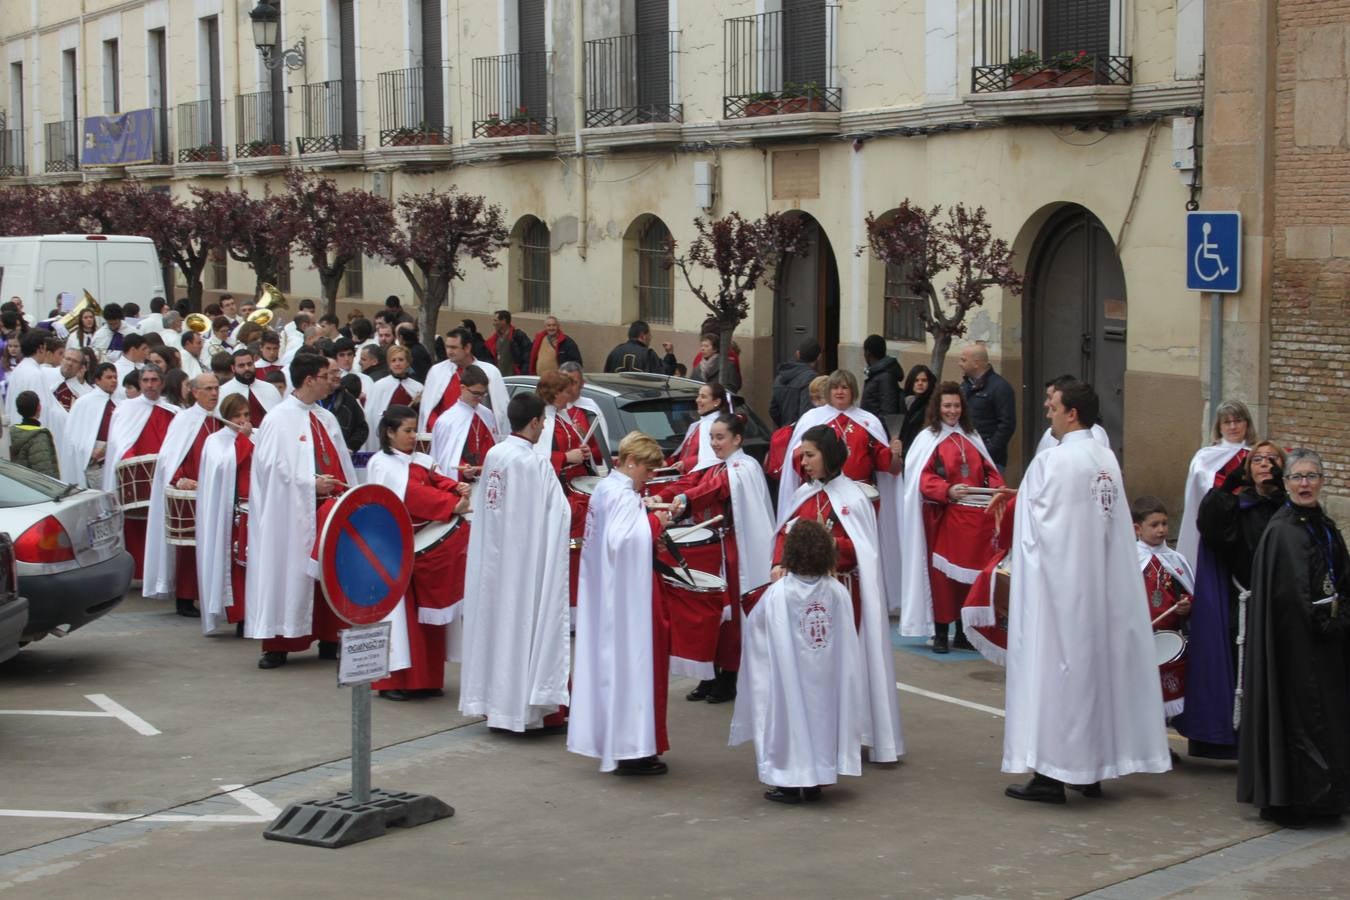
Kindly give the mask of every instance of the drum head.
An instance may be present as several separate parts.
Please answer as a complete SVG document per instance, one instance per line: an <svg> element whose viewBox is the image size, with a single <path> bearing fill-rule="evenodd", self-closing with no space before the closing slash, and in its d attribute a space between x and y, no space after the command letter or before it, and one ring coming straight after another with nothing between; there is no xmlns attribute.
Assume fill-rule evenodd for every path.
<svg viewBox="0 0 1350 900"><path fill-rule="evenodd" d="M602 480L600 476L586 475L576 477L570 480L569 485L576 492L588 495L592 495Z"/></svg>
<svg viewBox="0 0 1350 900"><path fill-rule="evenodd" d="M662 575L664 581L674 586L703 593L723 592L727 583L720 576L699 570L690 570L693 580L692 584L687 578L683 569L676 568L676 576Z"/></svg>
<svg viewBox="0 0 1350 900"><path fill-rule="evenodd" d="M692 528L673 538L673 542L677 545L699 545L711 542L717 540L717 536L711 529L700 527Z"/></svg>
<svg viewBox="0 0 1350 900"><path fill-rule="evenodd" d="M877 487L869 483L859 482L858 485L861 491L866 498L871 501L876 501L880 499L880 493Z"/></svg>
<svg viewBox="0 0 1350 900"><path fill-rule="evenodd" d="M1184 654L1186 642L1180 632L1164 630L1154 633L1155 651L1155 661L1159 666L1172 661Z"/></svg>

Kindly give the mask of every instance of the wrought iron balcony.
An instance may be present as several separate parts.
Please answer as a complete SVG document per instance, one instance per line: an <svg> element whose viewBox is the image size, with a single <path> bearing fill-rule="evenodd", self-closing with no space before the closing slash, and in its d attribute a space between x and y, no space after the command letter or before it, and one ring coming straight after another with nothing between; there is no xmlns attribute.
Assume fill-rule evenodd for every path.
<svg viewBox="0 0 1350 900"><path fill-rule="evenodd" d="M446 123L448 116L445 94L447 66L424 66L379 73L377 77L380 109L380 147L446 145L451 144L452 130Z"/></svg>
<svg viewBox="0 0 1350 900"><path fill-rule="evenodd" d="M25 160L26 138L26 130L20 128L0 130L0 178L7 177L23 177L26 173Z"/></svg>
<svg viewBox="0 0 1350 900"><path fill-rule="evenodd" d="M833 84L835 64L834 49L838 7L819 0L786 0L783 10L725 20L724 25L724 119L808 112L839 112L842 104L842 90Z"/></svg>
<svg viewBox="0 0 1350 900"><path fill-rule="evenodd" d="M682 121L682 105L674 102L672 77L678 32L646 32L586 41L585 74L586 104L585 127L592 128L657 123L678 123Z"/></svg>
<svg viewBox="0 0 1350 900"><path fill-rule="evenodd" d="M1129 85L1132 81L1132 58L1124 54L1125 0L978 0L972 17L973 29L972 94L1087 85Z"/></svg>
<svg viewBox="0 0 1350 900"><path fill-rule="evenodd" d="M474 138L495 138L556 133L556 120L552 114L551 79L551 52L529 52L473 59L472 82L474 109L473 134Z"/></svg>
<svg viewBox="0 0 1350 900"><path fill-rule="evenodd" d="M235 146L235 159L246 159L288 155L284 129L284 94L265 91L236 96L236 135L238 142Z"/></svg>
<svg viewBox="0 0 1350 900"><path fill-rule="evenodd" d="M222 162L227 158L220 134L217 105L207 98L177 105L177 162L185 163Z"/></svg>
<svg viewBox="0 0 1350 900"><path fill-rule="evenodd" d="M344 97L344 88L341 79L304 85L302 134L296 139L300 154L312 153L365 150L365 137L357 130L355 97Z"/></svg>
<svg viewBox="0 0 1350 900"><path fill-rule="evenodd" d="M48 173L68 173L77 172L79 168L79 135L77 119L49 123L45 124L45 160L44 171Z"/></svg>

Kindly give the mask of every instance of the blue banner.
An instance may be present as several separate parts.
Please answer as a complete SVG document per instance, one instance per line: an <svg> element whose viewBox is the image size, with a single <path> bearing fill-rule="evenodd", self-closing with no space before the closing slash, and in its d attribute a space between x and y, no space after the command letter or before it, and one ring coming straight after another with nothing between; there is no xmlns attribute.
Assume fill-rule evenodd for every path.
<svg viewBox="0 0 1350 900"><path fill-rule="evenodd" d="M112 116L87 116L83 121L83 131L81 165L90 166L125 165L154 162L154 150L156 141L155 116L157 111L153 109L139 109Z"/></svg>

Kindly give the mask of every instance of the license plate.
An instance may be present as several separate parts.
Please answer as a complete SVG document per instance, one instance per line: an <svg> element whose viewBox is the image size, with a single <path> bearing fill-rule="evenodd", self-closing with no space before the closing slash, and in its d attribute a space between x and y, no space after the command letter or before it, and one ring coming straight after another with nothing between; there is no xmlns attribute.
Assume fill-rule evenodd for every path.
<svg viewBox="0 0 1350 900"><path fill-rule="evenodd" d="M110 516L95 520L89 525L90 545L97 547L115 541L117 534L115 527L115 517Z"/></svg>

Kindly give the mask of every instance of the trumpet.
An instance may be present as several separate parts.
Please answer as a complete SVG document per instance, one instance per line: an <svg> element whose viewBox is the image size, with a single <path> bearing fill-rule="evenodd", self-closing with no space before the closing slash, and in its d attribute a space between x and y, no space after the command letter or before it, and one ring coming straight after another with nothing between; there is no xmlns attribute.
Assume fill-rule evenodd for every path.
<svg viewBox="0 0 1350 900"><path fill-rule="evenodd" d="M183 322L187 329L198 334L205 335L211 331L211 319L207 316L201 313L190 313Z"/></svg>
<svg viewBox="0 0 1350 900"><path fill-rule="evenodd" d="M58 320L61 326L68 332L76 330L83 311L88 310L92 311L96 317L102 314L101 306L86 288L83 293L83 297L70 312Z"/></svg>
<svg viewBox="0 0 1350 900"><path fill-rule="evenodd" d="M288 309L287 301L283 293L271 283L261 283L261 296L255 310L246 317L246 321L254 323L266 328L275 319L276 311Z"/></svg>

